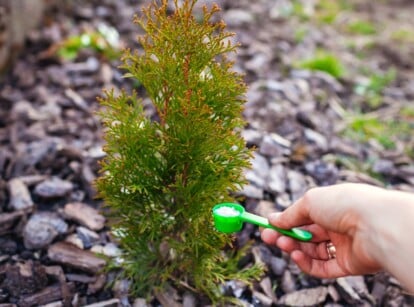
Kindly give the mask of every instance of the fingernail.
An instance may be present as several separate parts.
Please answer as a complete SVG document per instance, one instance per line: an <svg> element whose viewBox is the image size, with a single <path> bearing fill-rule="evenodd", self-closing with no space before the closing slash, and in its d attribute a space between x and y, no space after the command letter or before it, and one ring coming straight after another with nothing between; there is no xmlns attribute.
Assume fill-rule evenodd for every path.
<svg viewBox="0 0 414 307"><path fill-rule="evenodd" d="M280 212L274 212L276 213L271 213L269 216L269 221L273 222L276 221L280 218L281 214Z"/></svg>

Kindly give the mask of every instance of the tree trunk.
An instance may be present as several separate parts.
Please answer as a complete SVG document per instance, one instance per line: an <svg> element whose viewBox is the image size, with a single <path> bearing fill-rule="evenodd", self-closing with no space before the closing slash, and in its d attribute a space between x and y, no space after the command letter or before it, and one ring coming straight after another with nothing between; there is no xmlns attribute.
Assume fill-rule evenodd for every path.
<svg viewBox="0 0 414 307"><path fill-rule="evenodd" d="M0 73L4 71L12 62L16 57L18 53L23 47L25 38L29 31L38 24L41 18L44 7L44 0L0 0Z"/></svg>

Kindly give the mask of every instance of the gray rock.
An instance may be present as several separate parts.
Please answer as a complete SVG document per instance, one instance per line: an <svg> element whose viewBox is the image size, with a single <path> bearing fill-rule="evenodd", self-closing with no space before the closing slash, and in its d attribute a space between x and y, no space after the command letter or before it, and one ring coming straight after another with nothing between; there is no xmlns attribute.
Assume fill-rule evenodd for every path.
<svg viewBox="0 0 414 307"><path fill-rule="evenodd" d="M282 289L285 293L289 293L293 292L297 289L297 285L296 284L295 279L292 274L289 270L285 270L282 277L281 287Z"/></svg>
<svg viewBox="0 0 414 307"><path fill-rule="evenodd" d="M326 287L321 286L315 288L305 289L293 292L286 294L279 299L279 304L290 306L315 306L323 303L326 299L328 292Z"/></svg>
<svg viewBox="0 0 414 307"><path fill-rule="evenodd" d="M143 298L136 298L134 301L132 306L135 307L148 307L146 300Z"/></svg>
<svg viewBox="0 0 414 307"><path fill-rule="evenodd" d="M84 248L88 249L89 248L93 245L99 242L100 240L99 234L85 227L81 226L80 226L76 228L76 232L78 236L81 240L83 244Z"/></svg>
<svg viewBox="0 0 414 307"><path fill-rule="evenodd" d="M121 251L114 243L107 243L103 248L102 253L103 251L103 254L109 257L116 257L120 256L122 252Z"/></svg>
<svg viewBox="0 0 414 307"><path fill-rule="evenodd" d="M291 1L286 0L283 0L279 1L275 1L269 11L269 16L271 20L275 20L276 21L284 19L291 15L291 14L293 10L294 9Z"/></svg>
<svg viewBox="0 0 414 307"><path fill-rule="evenodd" d="M258 199L262 199L264 195L264 193L263 189L253 185L245 185L242 190L241 193L243 195L247 197Z"/></svg>
<svg viewBox="0 0 414 307"><path fill-rule="evenodd" d="M245 140L248 145L254 145L258 146L262 140L263 135L259 131L252 129L246 129L241 132L242 136Z"/></svg>
<svg viewBox="0 0 414 307"><path fill-rule="evenodd" d="M79 249L83 249L85 248L83 242L79 236L75 233L71 234L65 238L65 242L67 242L79 248Z"/></svg>
<svg viewBox="0 0 414 307"><path fill-rule="evenodd" d="M267 174L269 170L269 164L266 158L259 154L255 152L253 155L252 165L252 169L257 173L263 175Z"/></svg>
<svg viewBox="0 0 414 307"><path fill-rule="evenodd" d="M59 145L63 142L57 138L48 138L40 141L33 142L26 144L19 144L18 149L18 154L21 163L25 166L32 166L38 163L43 160L46 156L55 154Z"/></svg>
<svg viewBox="0 0 414 307"><path fill-rule="evenodd" d="M270 260L270 266L274 274L278 276L282 276L287 267L287 262L285 259L277 257L272 257Z"/></svg>
<svg viewBox="0 0 414 307"><path fill-rule="evenodd" d="M40 249L45 247L49 245L57 235L66 233L68 229L68 226L56 213L43 212L41 213L37 213L32 215L27 223L24 228L23 232L24 244L26 248L31 249Z"/></svg>
<svg viewBox="0 0 414 307"><path fill-rule="evenodd" d="M304 131L304 135L307 141L308 141L315 144L321 151L326 152L328 149L328 142L325 136L314 130L310 129L305 129Z"/></svg>
<svg viewBox="0 0 414 307"><path fill-rule="evenodd" d="M346 277L337 278L336 282L338 286L338 289L344 299L350 304L356 304L363 301L363 299L367 299L375 306L375 300L370 294L364 280L364 276L348 276Z"/></svg>
<svg viewBox="0 0 414 307"><path fill-rule="evenodd" d="M254 17L252 13L246 10L238 9L231 9L227 11L226 11L223 17L224 21L226 22L228 26L233 27L237 27L250 24L254 21Z"/></svg>
<svg viewBox="0 0 414 307"><path fill-rule="evenodd" d="M290 146L290 142L282 137L276 134L270 134L272 135L268 135L264 136L262 141L260 145L260 149L259 152L263 155L273 157L279 157L285 155L290 155L291 151Z"/></svg>
<svg viewBox="0 0 414 307"><path fill-rule="evenodd" d="M34 193L39 196L45 198L53 198L62 197L68 194L73 188L73 184L69 181L63 180L57 177L54 177L50 179L42 182L35 186Z"/></svg>
<svg viewBox="0 0 414 307"><path fill-rule="evenodd" d="M374 172L379 173L385 175L392 175L396 173L396 170L393 161L382 159L378 159L380 160L375 161L373 166L372 169Z"/></svg>
<svg viewBox="0 0 414 307"><path fill-rule="evenodd" d="M287 176L288 177L289 189L291 192L292 201L295 201L299 199L306 191L308 189L305 177L299 172L293 170L289 170Z"/></svg>
<svg viewBox="0 0 414 307"><path fill-rule="evenodd" d="M284 193L286 189L287 183L287 178L285 168L280 164L276 164L271 167L267 180L267 185L270 191L276 193Z"/></svg>
<svg viewBox="0 0 414 307"><path fill-rule="evenodd" d="M8 186L10 198L9 207L13 210L21 210L30 209L32 208L34 204L30 195L30 193L27 187L22 180L18 179L19 178L14 178L8 182Z"/></svg>
<svg viewBox="0 0 414 307"><path fill-rule="evenodd" d="M335 165L330 163L326 163L322 161L312 161L310 162L305 164L305 168L308 174L318 182L318 184L323 185L330 185L336 183L337 181L339 171Z"/></svg>
<svg viewBox="0 0 414 307"><path fill-rule="evenodd" d="M268 217L271 213L278 212L275 203L271 202L272 201L260 200L257 205L258 206L255 206L253 210L255 214L265 217Z"/></svg>
<svg viewBox="0 0 414 307"><path fill-rule="evenodd" d="M122 306L120 300L116 298L112 299L95 303L83 306L86 307L115 307ZM129 304L128 306L130 306Z"/></svg>
<svg viewBox="0 0 414 307"><path fill-rule="evenodd" d="M288 193L284 193L279 195L276 197L276 204L282 208L286 209L287 208L292 204L292 202Z"/></svg>
<svg viewBox="0 0 414 307"><path fill-rule="evenodd" d="M121 279L116 281L114 285L113 290L115 297L119 299L121 303L121 306L130 306L129 302L128 301L128 297L130 289L131 283L129 280L125 279Z"/></svg>
<svg viewBox="0 0 414 307"><path fill-rule="evenodd" d="M196 307L197 305L197 301L194 295L190 292L185 292L183 296L183 307Z"/></svg>

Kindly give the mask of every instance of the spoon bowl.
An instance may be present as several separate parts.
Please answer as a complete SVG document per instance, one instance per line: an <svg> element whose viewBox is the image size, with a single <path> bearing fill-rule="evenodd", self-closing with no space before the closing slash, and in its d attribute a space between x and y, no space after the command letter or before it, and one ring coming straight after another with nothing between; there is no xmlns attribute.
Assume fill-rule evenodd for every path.
<svg viewBox="0 0 414 307"><path fill-rule="evenodd" d="M287 229L281 229L270 224L266 218L246 212L243 206L235 203L222 203L213 207L213 216L215 228L219 231L225 233L232 233L240 231L243 226L243 222L248 222L258 226L275 230L282 234L301 241L310 241L312 238L312 234L308 231L297 228Z"/></svg>

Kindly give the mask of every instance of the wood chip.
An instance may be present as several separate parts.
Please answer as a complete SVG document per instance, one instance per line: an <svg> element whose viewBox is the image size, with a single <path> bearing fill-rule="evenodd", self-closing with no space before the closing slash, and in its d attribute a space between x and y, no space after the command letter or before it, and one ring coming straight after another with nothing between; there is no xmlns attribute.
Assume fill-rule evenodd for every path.
<svg viewBox="0 0 414 307"><path fill-rule="evenodd" d="M62 297L61 284L57 284L48 287L39 292L32 295L21 298L18 303L19 307L23 307L38 306L50 303L56 301L60 300ZM75 288L74 283L68 283L67 285L70 292L73 293Z"/></svg>
<svg viewBox="0 0 414 307"><path fill-rule="evenodd" d="M289 293L281 297L279 303L283 305L292 306L314 306L323 303L326 299L328 292L326 287L321 286L321 287L306 289L301 290Z"/></svg>
<svg viewBox="0 0 414 307"><path fill-rule="evenodd" d="M14 210L23 210L30 209L32 208L34 204L30 195L29 189L27 187L22 180L18 179L19 178L14 178L8 182L8 187L10 195L10 198L9 207Z"/></svg>
<svg viewBox="0 0 414 307"><path fill-rule="evenodd" d="M3 235L9 233L14 224L17 220L18 219L25 214L24 212L20 211L16 211L16 212L0 214L0 235Z"/></svg>
<svg viewBox="0 0 414 307"><path fill-rule="evenodd" d="M99 302L84 306L85 307L116 307L121 306L120 303L119 299L114 298L106 301ZM168 306L173 306L171 305L170 305Z"/></svg>
<svg viewBox="0 0 414 307"><path fill-rule="evenodd" d="M71 244L63 242L59 242L49 247L48 252L48 257L53 261L70 266L74 268L79 269L86 272L95 273L99 272L106 264L105 260L96 256L89 251L85 251L78 248Z"/></svg>
<svg viewBox="0 0 414 307"><path fill-rule="evenodd" d="M69 218L93 230L100 230L104 227L105 223L105 219L97 210L86 204L78 202L68 203L64 208L64 214Z"/></svg>

